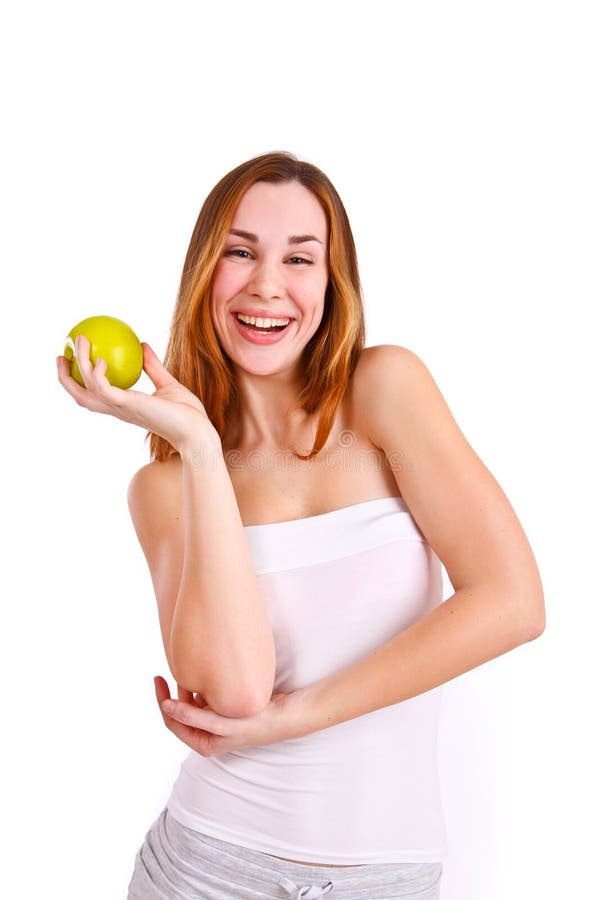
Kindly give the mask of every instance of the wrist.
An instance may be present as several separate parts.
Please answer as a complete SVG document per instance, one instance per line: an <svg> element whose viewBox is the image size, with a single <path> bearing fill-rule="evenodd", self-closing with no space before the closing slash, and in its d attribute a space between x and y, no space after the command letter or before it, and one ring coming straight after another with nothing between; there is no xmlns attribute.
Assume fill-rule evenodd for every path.
<svg viewBox="0 0 600 900"><path fill-rule="evenodd" d="M204 433L189 437L177 448L183 464L191 469L209 469L220 463L223 459L223 454L222 445L217 432L215 431L215 435Z"/></svg>
<svg viewBox="0 0 600 900"><path fill-rule="evenodd" d="M315 716L314 695L311 685L293 692L287 696L286 709L286 739L295 739L303 737L312 733L318 729Z"/></svg>

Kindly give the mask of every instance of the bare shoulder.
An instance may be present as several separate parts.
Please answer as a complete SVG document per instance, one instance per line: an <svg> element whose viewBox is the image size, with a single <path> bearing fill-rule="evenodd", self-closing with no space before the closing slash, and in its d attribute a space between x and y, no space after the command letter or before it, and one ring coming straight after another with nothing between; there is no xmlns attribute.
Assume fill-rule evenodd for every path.
<svg viewBox="0 0 600 900"><path fill-rule="evenodd" d="M144 465L135 472L129 483L127 490L127 500L130 513L138 537L146 555L150 545L159 533L181 518L181 460L178 454L162 462L152 461Z"/></svg>
<svg viewBox="0 0 600 900"><path fill-rule="evenodd" d="M148 488L157 487L162 484L175 482L181 478L181 458L177 455L169 458L163 461L154 460L142 466L135 472L130 481L128 487L128 500L130 496L137 497L139 493L144 493Z"/></svg>
<svg viewBox="0 0 600 900"><path fill-rule="evenodd" d="M439 387L427 365L419 355L406 346L386 344L365 348L357 366L357 380L356 392L370 440L378 447L384 450L408 453L411 446L412 428L419 423L426 427L428 432L442 440L456 439L461 434L457 423ZM405 461L407 468L410 461L407 457Z"/></svg>
<svg viewBox="0 0 600 900"><path fill-rule="evenodd" d="M541 596L542 592L540 577L530 546L513 508L500 485L465 437L426 363L409 348L395 345L378 345L362 354L357 370L356 396L370 440L384 452L401 494L423 535L445 567L455 589L484 582L498 584L517 595Z"/></svg>
<svg viewBox="0 0 600 900"><path fill-rule="evenodd" d="M408 348L400 345L384 344L364 348L356 367L354 380L355 386L356 405L362 421L366 424L369 438L375 446L383 449L381 439L381 425L385 425L387 402L387 395L393 383L398 387L399 381L404 383L409 374L410 367L425 366L419 357Z"/></svg>

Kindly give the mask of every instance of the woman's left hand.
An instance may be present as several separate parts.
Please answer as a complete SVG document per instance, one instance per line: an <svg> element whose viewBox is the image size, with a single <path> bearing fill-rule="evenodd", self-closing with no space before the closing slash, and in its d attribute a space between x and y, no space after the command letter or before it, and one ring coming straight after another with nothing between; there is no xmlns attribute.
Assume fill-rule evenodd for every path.
<svg viewBox="0 0 600 900"><path fill-rule="evenodd" d="M171 700L169 687L165 679L157 675L154 679L156 698L166 727L192 749L203 756L208 757L247 747L261 746L300 736L309 732L301 729L299 700L301 692L283 693L274 693L265 709L255 716L239 718L224 717L211 710L202 697L177 686L178 700Z"/></svg>

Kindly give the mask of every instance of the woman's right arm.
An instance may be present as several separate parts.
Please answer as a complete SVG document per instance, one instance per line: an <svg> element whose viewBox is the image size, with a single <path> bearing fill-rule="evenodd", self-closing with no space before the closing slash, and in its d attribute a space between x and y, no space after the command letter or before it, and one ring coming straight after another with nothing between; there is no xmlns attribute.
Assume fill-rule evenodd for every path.
<svg viewBox="0 0 600 900"><path fill-rule="evenodd" d="M85 388L73 379L68 358L57 356L58 381L80 406L96 413L108 414L163 436L177 452L174 462L153 462L141 468L129 482L128 501L135 528L148 562L158 602L160 624L168 663L175 680L185 688L201 695L217 714L230 717L247 717L261 711L270 701L275 674L275 650L272 632L251 561L233 487L225 464L219 434L210 421L200 399L167 371L149 345L143 341L144 368L157 390L151 395L112 386L106 377L106 360L90 360L90 342L79 334L74 348Z"/></svg>
<svg viewBox="0 0 600 900"><path fill-rule="evenodd" d="M151 462L137 471L129 484L127 499L135 530L149 566L157 600L162 639L171 673L180 686L201 695L215 712L228 717L255 716L267 705L272 695L276 664L273 634L246 543L236 498L221 448L203 436L181 448L181 455L165 462Z"/></svg>

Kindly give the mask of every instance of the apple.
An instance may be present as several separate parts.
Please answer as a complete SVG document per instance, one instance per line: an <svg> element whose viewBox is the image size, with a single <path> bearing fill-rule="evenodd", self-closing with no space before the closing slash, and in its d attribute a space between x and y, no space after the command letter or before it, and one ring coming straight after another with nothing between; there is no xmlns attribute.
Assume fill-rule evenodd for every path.
<svg viewBox="0 0 600 900"><path fill-rule="evenodd" d="M77 335L82 334L87 338L90 344L89 357L93 366L100 356L107 363L106 376L111 385L127 390L139 380L143 367L143 349L138 338L130 326L120 319L110 316L91 316L81 321L70 330L65 341L64 356L71 361L71 375L81 386L85 387L76 359L75 342Z"/></svg>

